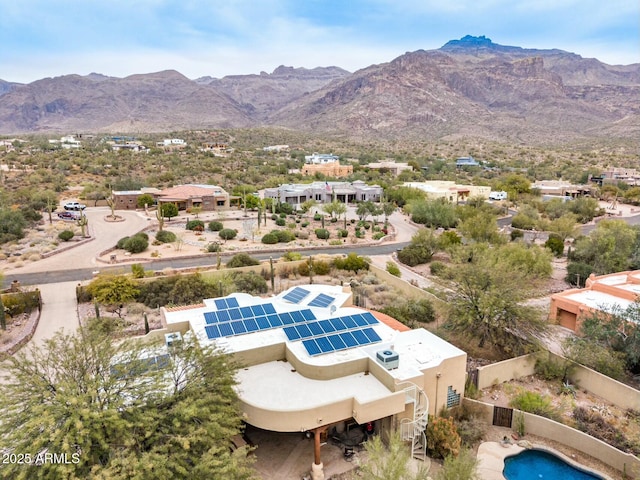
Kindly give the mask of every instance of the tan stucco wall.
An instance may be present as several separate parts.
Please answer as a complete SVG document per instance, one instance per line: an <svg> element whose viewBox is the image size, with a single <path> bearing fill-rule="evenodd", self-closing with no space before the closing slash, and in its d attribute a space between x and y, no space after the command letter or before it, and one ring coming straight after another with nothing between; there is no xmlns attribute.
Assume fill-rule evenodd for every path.
<svg viewBox="0 0 640 480"><path fill-rule="evenodd" d="M531 375L534 373L536 358L535 354L526 355L480 367L478 369L478 389L482 389L518 378Z"/></svg>

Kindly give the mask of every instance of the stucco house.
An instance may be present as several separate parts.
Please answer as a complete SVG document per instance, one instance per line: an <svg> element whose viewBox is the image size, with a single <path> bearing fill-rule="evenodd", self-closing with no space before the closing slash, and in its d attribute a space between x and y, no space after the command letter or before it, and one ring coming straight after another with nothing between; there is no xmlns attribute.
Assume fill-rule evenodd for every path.
<svg viewBox="0 0 640 480"><path fill-rule="evenodd" d="M459 404L464 391L466 374L466 353L423 329L411 330L385 315L353 306L350 287L313 284L293 287L273 297L264 298L236 292L224 298L206 299L201 305L161 309L164 326L170 331L194 336L202 347L214 346L235 357L244 367L237 372L237 390L246 423L262 429L278 432L311 432L314 438L314 462L312 466L312 478L322 478L321 438L330 429L339 433L353 426L372 424L376 431L399 429L403 439L411 443L413 457L424 458L426 441L424 434L428 415Z"/></svg>
<svg viewBox="0 0 640 480"><path fill-rule="evenodd" d="M624 309L637 300L640 293L640 270L608 274L600 276L591 275L585 282L585 288L568 290L552 295L549 315L550 321L556 321L562 326L578 332L582 320L595 311L607 312L614 308Z"/></svg>
<svg viewBox="0 0 640 480"><path fill-rule="evenodd" d="M263 191L264 198L270 198L280 202L298 206L308 200L314 200L319 203L329 203L335 199L340 202L347 203L366 201L379 202L383 194L383 188L377 185L368 185L362 181L347 182L331 181L327 182L319 181L306 184L284 184L276 188L268 188Z"/></svg>

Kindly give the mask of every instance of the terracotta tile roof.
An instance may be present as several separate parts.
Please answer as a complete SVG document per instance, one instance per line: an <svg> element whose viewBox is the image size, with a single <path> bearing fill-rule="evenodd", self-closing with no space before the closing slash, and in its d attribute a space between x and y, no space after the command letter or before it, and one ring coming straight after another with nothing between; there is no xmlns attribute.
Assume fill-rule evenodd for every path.
<svg viewBox="0 0 640 480"><path fill-rule="evenodd" d="M405 331L409 331L412 329L390 316L386 314L382 313L378 311L366 309L361 309L363 310L371 312L378 320L393 329L400 332Z"/></svg>

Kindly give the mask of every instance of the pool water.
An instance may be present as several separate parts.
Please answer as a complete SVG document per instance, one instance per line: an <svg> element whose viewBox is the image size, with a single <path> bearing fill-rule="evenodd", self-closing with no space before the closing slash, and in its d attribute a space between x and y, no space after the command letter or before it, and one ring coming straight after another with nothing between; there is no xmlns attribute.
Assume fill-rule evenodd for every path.
<svg viewBox="0 0 640 480"><path fill-rule="evenodd" d="M558 457L542 450L526 450L517 455L505 458L505 466L503 472L504 477L509 480L602 480L602 477L587 472L576 468L570 465Z"/></svg>

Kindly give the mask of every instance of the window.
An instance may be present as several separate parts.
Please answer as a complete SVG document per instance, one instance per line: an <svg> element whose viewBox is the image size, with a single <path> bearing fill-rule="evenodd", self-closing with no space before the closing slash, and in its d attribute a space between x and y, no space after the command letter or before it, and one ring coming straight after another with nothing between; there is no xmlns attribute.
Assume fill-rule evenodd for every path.
<svg viewBox="0 0 640 480"><path fill-rule="evenodd" d="M452 407L460 404L460 399L461 395L457 393L456 392L452 387L453 386L448 386L447 395L447 408L451 408Z"/></svg>

